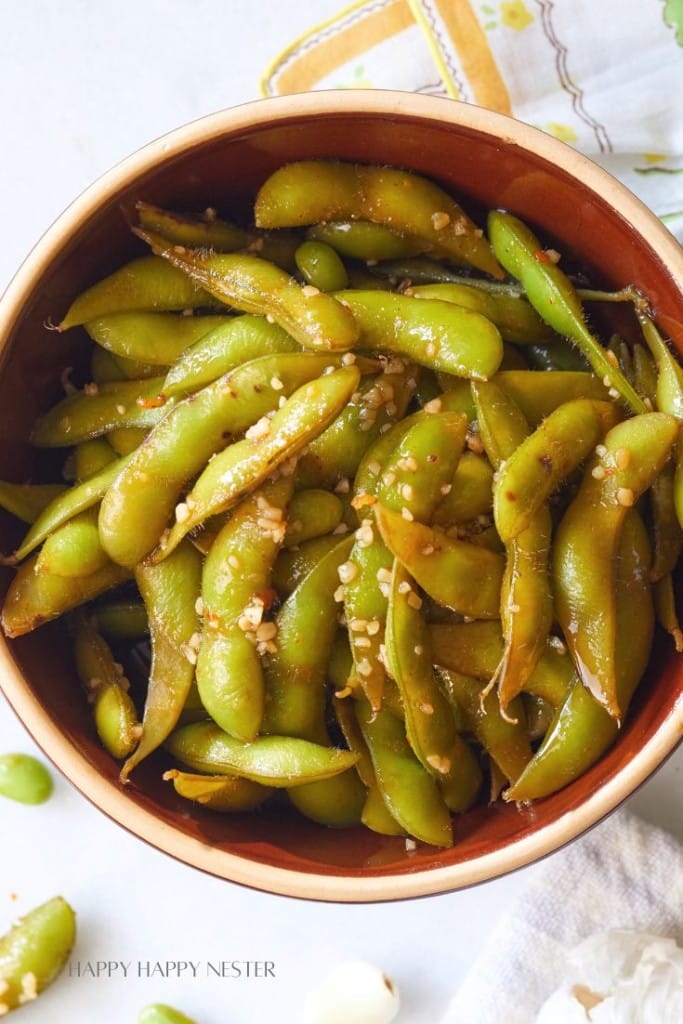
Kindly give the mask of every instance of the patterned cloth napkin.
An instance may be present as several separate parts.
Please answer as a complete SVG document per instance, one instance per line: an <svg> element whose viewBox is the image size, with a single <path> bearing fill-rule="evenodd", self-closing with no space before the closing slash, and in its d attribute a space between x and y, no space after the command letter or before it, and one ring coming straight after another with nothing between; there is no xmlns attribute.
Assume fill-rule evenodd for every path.
<svg viewBox="0 0 683 1024"><path fill-rule="evenodd" d="M681 241L683 234L683 0L642 0L636 3L607 0L360 0L298 39L271 63L261 83L264 95L333 88L389 88L449 96L511 115L551 134L586 153L620 179L666 222Z"/></svg>
<svg viewBox="0 0 683 1024"><path fill-rule="evenodd" d="M683 940L683 847L670 835L622 810L564 849L551 856L538 868L521 892L511 910L503 917L456 994L441 1024L532 1024L544 1001L562 980L569 950L593 933L612 928L632 929Z"/></svg>

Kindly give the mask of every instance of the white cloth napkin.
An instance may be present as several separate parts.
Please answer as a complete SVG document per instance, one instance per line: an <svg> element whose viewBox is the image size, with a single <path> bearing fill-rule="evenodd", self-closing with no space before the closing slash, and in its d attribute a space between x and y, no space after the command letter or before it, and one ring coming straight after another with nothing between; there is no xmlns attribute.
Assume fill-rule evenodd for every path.
<svg viewBox="0 0 683 1024"><path fill-rule="evenodd" d="M568 951L592 933L610 928L636 929L676 939L680 943L683 938L683 848L673 837L622 809L573 844L546 859L522 890L511 911L500 922L453 999L441 1024L533 1024L542 1004L562 980Z"/></svg>

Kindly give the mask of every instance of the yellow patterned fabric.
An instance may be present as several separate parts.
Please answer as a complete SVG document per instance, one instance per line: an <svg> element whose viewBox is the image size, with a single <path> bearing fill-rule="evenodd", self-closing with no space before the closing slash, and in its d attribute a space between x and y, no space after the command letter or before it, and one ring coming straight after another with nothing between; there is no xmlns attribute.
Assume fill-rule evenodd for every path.
<svg viewBox="0 0 683 1024"><path fill-rule="evenodd" d="M452 97L509 114L547 132L585 152L623 181L683 239L683 0L644 0L631 4L615 0L360 0L298 39L273 61L261 82L264 96L329 88L392 88Z"/></svg>

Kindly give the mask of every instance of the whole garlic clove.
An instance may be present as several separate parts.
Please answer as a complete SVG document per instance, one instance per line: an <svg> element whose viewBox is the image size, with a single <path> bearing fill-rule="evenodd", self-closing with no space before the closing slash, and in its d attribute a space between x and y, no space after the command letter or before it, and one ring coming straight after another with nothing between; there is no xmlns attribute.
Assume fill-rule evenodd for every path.
<svg viewBox="0 0 683 1024"><path fill-rule="evenodd" d="M400 1002L398 993L392 981L376 966L361 962L340 963L330 970L308 996L304 1008L303 1024L383 1024L390 1024L398 1013Z"/></svg>

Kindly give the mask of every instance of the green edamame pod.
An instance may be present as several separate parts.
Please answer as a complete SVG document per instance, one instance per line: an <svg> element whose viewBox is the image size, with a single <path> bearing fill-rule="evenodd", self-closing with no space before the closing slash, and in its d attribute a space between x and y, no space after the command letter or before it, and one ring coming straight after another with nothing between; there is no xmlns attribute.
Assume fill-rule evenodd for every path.
<svg viewBox="0 0 683 1024"><path fill-rule="evenodd" d="M51 796L53 789L52 777L44 764L30 755L17 753L0 754L0 795L18 802L29 805L36 805L44 803Z"/></svg>
<svg viewBox="0 0 683 1024"><path fill-rule="evenodd" d="M263 729L267 732L280 735L296 736L320 743L328 742L325 722L325 681L330 649L337 631L338 606L334 598L339 582L339 569L349 556L354 540L350 537L338 539L334 548L320 559L283 604L276 618L277 634L276 648L266 660L265 671L267 700Z"/></svg>
<svg viewBox="0 0 683 1024"><path fill-rule="evenodd" d="M245 430L261 417L277 408L279 398L290 394L302 384L318 376L335 357L299 353L290 355L267 356L247 363L180 403L156 426L114 479L102 503L99 526L103 546L115 561L132 566L138 563L158 544L185 483L201 470L213 455L222 450L233 436Z"/></svg>
<svg viewBox="0 0 683 1024"><path fill-rule="evenodd" d="M36 572L64 576L86 576L104 567L109 560L107 554L101 546L97 524L98 510L95 506L75 516L48 537L38 555L36 563Z"/></svg>
<svg viewBox="0 0 683 1024"><path fill-rule="evenodd" d="M503 794L505 800L523 802L545 797L567 785L586 771L600 758L616 739L619 729L618 722L595 699L577 677L557 711L541 746L514 785ZM654 629L654 614L648 579L651 556L647 532L635 509L626 514L620 538L616 568L615 604L618 636L629 640L619 642L616 659L616 696L619 707L624 714L649 659Z"/></svg>
<svg viewBox="0 0 683 1024"><path fill-rule="evenodd" d="M583 682L593 696L615 719L620 720L624 710L619 706L616 664L618 644L615 604L615 584L620 533L628 511L661 470L669 456L678 432L678 421L664 413L649 413L621 422L606 435L603 445L589 462L579 492L565 513L556 531L553 556L557 616Z"/></svg>
<svg viewBox="0 0 683 1024"><path fill-rule="evenodd" d="M35 571L37 556L33 556L21 566L10 586L2 609L1 622L5 635L12 638L23 635L123 582L131 576L129 570L110 562L96 572L86 576L57 576L45 573L39 574Z"/></svg>
<svg viewBox="0 0 683 1024"><path fill-rule="evenodd" d="M251 780L223 775L206 775L183 772L176 769L171 769L163 774L164 781L172 781L176 793L183 798L198 803L202 806L218 812L240 812L252 810L263 804L273 791L269 788Z"/></svg>
<svg viewBox="0 0 683 1024"><path fill-rule="evenodd" d="M453 811L463 811L472 804L481 786L482 778L477 760L467 743L459 736L448 704L435 679L427 626L420 611L421 601L412 588L412 580L400 563L395 560L389 594L386 634L387 666L399 690L405 717L406 734L413 752L425 769L437 779L447 806Z"/></svg>
<svg viewBox="0 0 683 1024"><path fill-rule="evenodd" d="M176 508L176 522L166 540L157 550L156 558L164 558L189 531L210 517L233 508L245 494L257 486L281 464L295 455L314 437L321 433L342 409L357 386L360 378L359 369L348 365L299 388L270 419L264 417L247 434L243 440L218 453L199 476L185 502Z"/></svg>
<svg viewBox="0 0 683 1024"><path fill-rule="evenodd" d="M165 1004L151 1004L143 1008L138 1019L138 1024L194 1024L196 1023L183 1013Z"/></svg>
<svg viewBox="0 0 683 1024"><path fill-rule="evenodd" d="M123 368L114 356L103 348L95 347L92 352L90 363L90 374L92 382L99 386L109 383L125 381L127 379Z"/></svg>
<svg viewBox="0 0 683 1024"><path fill-rule="evenodd" d="M265 608L264 596L269 586L272 566L285 534L285 514L293 489L293 478L289 477L265 485L241 502L219 533L209 551L202 574L201 594L204 627L197 655L197 683L201 702L212 719L228 734L245 742L253 741L261 727L264 709L264 682L259 654L274 645L277 628L272 622L262 621Z"/></svg>
<svg viewBox="0 0 683 1024"><path fill-rule="evenodd" d="M575 371L590 372L590 366L582 354L565 339L561 337L557 337L538 345L530 345L525 348L525 355L532 369L538 371Z"/></svg>
<svg viewBox="0 0 683 1024"><path fill-rule="evenodd" d="M147 256L132 261L92 286L84 292L72 303L58 328L61 331L117 313L133 311L165 311L191 309L215 305L215 300L182 271L156 256Z"/></svg>
<svg viewBox="0 0 683 1024"><path fill-rule="evenodd" d="M288 548L319 536L332 533L342 520L344 510L341 500L335 495L320 489L307 489L296 492L290 503L283 547Z"/></svg>
<svg viewBox="0 0 683 1024"><path fill-rule="evenodd" d="M136 208L140 224L147 229L157 232L175 244L226 253L242 250L256 253L289 270L293 269L295 252L300 240L296 234L281 231L273 234L260 231L247 231L231 223L216 217L216 211L210 208L199 214L181 214L138 201Z"/></svg>
<svg viewBox="0 0 683 1024"><path fill-rule="evenodd" d="M510 702L509 709L511 713L509 717L503 717L495 693L490 693L483 699L479 681L445 669L440 669L439 674L443 687L449 698L459 709L465 720L466 727L477 739L507 779L512 783L521 775L532 756L522 701L519 697Z"/></svg>
<svg viewBox="0 0 683 1024"><path fill-rule="evenodd" d="M115 460L117 453L105 437L98 437L83 442L77 445L75 453L75 473L76 481L82 482L94 476Z"/></svg>
<svg viewBox="0 0 683 1024"><path fill-rule="evenodd" d="M375 508L375 517L383 540L394 556L398 558L427 594L439 603L463 615L474 618L498 618L500 614L500 594L504 563L502 556L484 548L449 537L421 523L408 521L402 515L378 504Z"/></svg>
<svg viewBox="0 0 683 1024"><path fill-rule="evenodd" d="M106 350L116 356L160 366L170 366L189 348L215 329L230 322L232 318L227 315L188 316L176 313L162 313L134 311L109 315L86 323L85 328L91 339Z"/></svg>
<svg viewBox="0 0 683 1024"><path fill-rule="evenodd" d="M513 296L503 293L495 294L469 285L449 283L422 285L410 288L407 294L417 298L443 300L479 312L497 326L504 341L522 344L531 344L538 343L553 337L553 332L542 320L534 309L523 297Z"/></svg>
<svg viewBox="0 0 683 1024"><path fill-rule="evenodd" d="M502 540L507 541L516 537L528 527L539 508L547 501L554 489L575 470L594 448L601 438L619 419L619 412L614 404L578 399L563 404L546 418L538 428L509 453L496 476L493 495L495 523Z"/></svg>
<svg viewBox="0 0 683 1024"><path fill-rule="evenodd" d="M22 484L0 481L0 507L25 523L32 524L50 503L65 491L65 486L60 484Z"/></svg>
<svg viewBox="0 0 683 1024"><path fill-rule="evenodd" d="M214 381L252 359L273 354L300 351L300 346L277 324L268 322L265 318L249 314L230 318L209 332L182 354L170 368L161 389L165 396L182 395L195 391Z"/></svg>
<svg viewBox="0 0 683 1024"><path fill-rule="evenodd" d="M98 386L96 391L77 392L55 405L37 422L32 434L32 442L39 447L58 447L69 446L104 434L120 427L152 427L170 407L162 401L157 401L163 385L163 378L157 377L150 380L115 382Z"/></svg>
<svg viewBox="0 0 683 1024"><path fill-rule="evenodd" d="M138 565L135 570L135 579L144 602L149 623L152 661L139 743L122 768L121 780L125 782L134 768L164 742L176 725L184 706L194 676L199 623L196 607L201 587L201 556L191 544L186 543L179 546L168 559L156 566Z"/></svg>
<svg viewBox="0 0 683 1024"><path fill-rule="evenodd" d="M351 311L360 329L359 346L393 352L407 357L420 365L457 376L487 380L499 368L503 353L502 340L498 328L484 316L476 311L438 300L426 301L388 292L345 290L334 294Z"/></svg>
<svg viewBox="0 0 683 1024"><path fill-rule="evenodd" d="M586 324L580 300L569 278L546 253L532 231L520 219L501 211L492 211L488 218L488 228L494 253L507 271L521 282L530 303L554 330L573 341L588 360L596 375L636 414L648 411L643 401L618 367L608 359L605 350L591 333Z"/></svg>
<svg viewBox="0 0 683 1024"><path fill-rule="evenodd" d="M149 625L145 608L142 602L134 601L126 602L122 601L96 605L92 610L92 616L102 634L106 637L114 639L137 639L149 634Z"/></svg>
<svg viewBox="0 0 683 1024"><path fill-rule="evenodd" d="M450 196L435 184L415 174L391 168L366 166L348 163L310 160L287 164L273 173L262 186L255 200L254 215L257 226L270 228L296 226L343 220L366 220L388 226L393 230L422 238L452 256L496 277L503 275L484 235Z"/></svg>
<svg viewBox="0 0 683 1024"><path fill-rule="evenodd" d="M469 451L464 451L458 463L449 490L439 503L433 513L433 524L446 528L471 522L481 516L489 516L492 510L493 469L486 458Z"/></svg>
<svg viewBox="0 0 683 1024"><path fill-rule="evenodd" d="M56 979L65 966L74 944L76 935L76 921L74 911L62 897L55 897L32 910L17 922L6 935L0 938L0 1007L3 1014L33 1000Z"/></svg>
<svg viewBox="0 0 683 1024"><path fill-rule="evenodd" d="M392 816L408 834L431 845L445 847L452 846L453 834L451 818L436 781L424 768L413 754L405 734L404 723L388 710L373 711L368 703L364 700L355 702L356 715L365 741L369 749L380 792Z"/></svg>
<svg viewBox="0 0 683 1024"><path fill-rule="evenodd" d="M306 283L315 287L324 292L331 292L348 287L348 275L345 267L334 248L321 241L309 240L302 243L297 249L295 255L295 260L297 267Z"/></svg>
<svg viewBox="0 0 683 1024"><path fill-rule="evenodd" d="M317 224L309 228L307 234L310 239L325 243L341 255L354 260L366 261L371 264L377 261L399 259L413 256L429 250L432 244L425 240L398 233L383 225L361 220L348 220Z"/></svg>
<svg viewBox="0 0 683 1024"><path fill-rule="evenodd" d="M314 567L320 559L333 549L339 542L343 534L337 533L311 539L303 543L300 547L281 551L273 565L272 584L281 596L286 597L291 593Z"/></svg>
<svg viewBox="0 0 683 1024"><path fill-rule="evenodd" d="M245 312L269 316L289 333L299 344L308 349L346 352L358 340L358 330L353 317L335 298L310 286L301 287L287 272L266 260L250 255L216 255L189 248L180 253L177 246L169 245L161 236L134 228L135 233L150 245L153 250L221 301Z"/></svg>
<svg viewBox="0 0 683 1024"><path fill-rule="evenodd" d="M356 754L333 747L325 747L298 738L274 736L259 737L251 743L246 744L225 734L213 722L201 722L184 726L173 733L164 746L173 757L194 770L242 777L276 788L286 788L332 777L354 766L358 759Z"/></svg>
<svg viewBox="0 0 683 1024"><path fill-rule="evenodd" d="M549 415L562 404L574 399L584 398L607 402L610 397L607 388L601 380L592 373L573 371L554 371L541 373L529 370L505 370L496 375L496 383L512 398L523 414L530 427L535 428Z"/></svg>
<svg viewBox="0 0 683 1024"><path fill-rule="evenodd" d="M104 748L116 759L123 760L131 754L140 738L140 728L135 707L128 693L129 683L106 642L83 613L74 617L74 654L77 672L85 687L92 696L95 727Z"/></svg>

